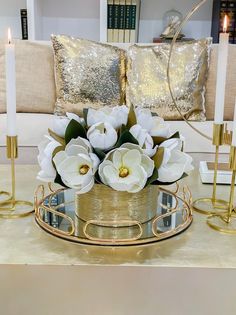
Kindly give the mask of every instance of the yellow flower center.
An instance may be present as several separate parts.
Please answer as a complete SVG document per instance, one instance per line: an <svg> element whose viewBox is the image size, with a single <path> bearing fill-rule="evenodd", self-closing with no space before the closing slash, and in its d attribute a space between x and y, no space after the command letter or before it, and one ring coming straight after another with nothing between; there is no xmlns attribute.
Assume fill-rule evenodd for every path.
<svg viewBox="0 0 236 315"><path fill-rule="evenodd" d="M86 175L90 169L91 168L87 165L82 165L79 170L80 175Z"/></svg>
<svg viewBox="0 0 236 315"><path fill-rule="evenodd" d="M129 174L129 169L125 167L121 167L119 170L119 177L124 178L126 178Z"/></svg>

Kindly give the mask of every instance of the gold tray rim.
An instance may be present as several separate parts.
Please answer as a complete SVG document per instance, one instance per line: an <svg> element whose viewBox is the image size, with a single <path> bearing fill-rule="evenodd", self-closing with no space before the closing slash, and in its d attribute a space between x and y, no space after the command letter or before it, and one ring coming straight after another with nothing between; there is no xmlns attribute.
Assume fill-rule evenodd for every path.
<svg viewBox="0 0 236 315"><path fill-rule="evenodd" d="M116 239L112 240L93 240L86 238L72 235L56 228L54 228L46 223L40 219L39 211L37 211L47 198L68 189L61 189L57 191L52 192L48 195L43 197L40 201L37 201L37 197L35 197L35 222L42 230L55 237L71 243L75 243L81 245L100 246L109 247L116 247L139 246L143 245L143 246L151 244L165 240L171 238L180 234L187 230L191 225L193 221L193 213L191 205L191 200L188 201L176 194L178 192L174 192L161 187L159 187L160 191L168 193L172 195L176 198L183 202L186 207L186 219L183 224L179 225L177 228L170 231L161 233L157 236L153 234L154 236L143 239L140 238L136 240L117 241ZM160 216L156 216L152 221L156 220ZM38 188L36 192L37 193L39 188Z"/></svg>

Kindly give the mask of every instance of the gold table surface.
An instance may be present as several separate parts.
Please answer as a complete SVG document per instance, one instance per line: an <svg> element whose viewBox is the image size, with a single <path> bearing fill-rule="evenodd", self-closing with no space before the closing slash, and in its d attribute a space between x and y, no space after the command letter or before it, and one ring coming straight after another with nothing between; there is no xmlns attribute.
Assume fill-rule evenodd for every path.
<svg viewBox="0 0 236 315"><path fill-rule="evenodd" d="M38 227L34 219L34 214L27 218L8 220L0 219L0 264L54 265L98 265L139 266L162 267L185 267L208 268L236 268L236 236L223 234L217 232L209 228L206 223L206 217L200 214L194 213L194 219L193 223L187 231L173 238L160 242L145 246L127 247L101 247L80 245L68 242L54 237L48 234ZM36 175L39 167L35 165L17 165L17 197L21 199L33 200L34 191L39 183L36 179ZM201 184L197 169L190 176L182 181L181 184L187 184L191 190L194 198L207 197L211 194L211 186ZM10 186L9 165L2 165L0 168L0 190L7 190ZM229 196L229 186L219 186L218 192L220 197Z"/></svg>

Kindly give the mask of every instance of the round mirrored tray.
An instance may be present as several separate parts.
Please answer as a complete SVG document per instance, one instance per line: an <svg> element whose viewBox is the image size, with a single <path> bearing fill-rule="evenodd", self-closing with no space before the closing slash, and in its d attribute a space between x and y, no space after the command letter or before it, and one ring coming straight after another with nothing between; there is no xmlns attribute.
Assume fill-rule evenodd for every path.
<svg viewBox="0 0 236 315"><path fill-rule="evenodd" d="M155 215L150 221L143 223L127 218L127 221L105 221L99 220L84 221L75 214L75 191L70 189L66 190L60 190L53 192L48 196L44 196L44 186L39 186L35 196L35 218L38 225L44 230L54 236L76 243L107 246L117 246L138 245L147 244L163 240L174 236L186 230L192 224L191 193L185 188L182 193L173 192L160 188L160 192L157 196L158 200L158 207Z"/></svg>

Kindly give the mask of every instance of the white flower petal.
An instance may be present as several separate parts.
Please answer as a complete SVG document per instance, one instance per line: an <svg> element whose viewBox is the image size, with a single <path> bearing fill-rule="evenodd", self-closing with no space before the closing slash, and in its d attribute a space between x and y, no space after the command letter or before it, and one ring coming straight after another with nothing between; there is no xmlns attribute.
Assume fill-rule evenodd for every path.
<svg viewBox="0 0 236 315"><path fill-rule="evenodd" d="M155 165L154 167L154 161L149 158L148 156L142 155L142 159L141 164L147 174L147 178L148 177L152 176L154 169Z"/></svg>
<svg viewBox="0 0 236 315"><path fill-rule="evenodd" d="M141 146L134 144L130 143L126 143L122 145L121 146L119 149L123 149L121 148L126 149L133 150L133 149L137 150L141 153L143 153L143 150L139 147Z"/></svg>
<svg viewBox="0 0 236 315"><path fill-rule="evenodd" d="M125 153L122 160L123 160L123 166L130 168L129 167L135 168L136 166L141 164L142 158L142 157L139 151L137 150L130 150Z"/></svg>
<svg viewBox="0 0 236 315"><path fill-rule="evenodd" d="M94 148L97 148L103 150L107 150L113 147L117 141L118 135L117 137L117 133L113 127L108 123L97 123L89 128L88 133L87 131L87 136L91 144Z"/></svg>
<svg viewBox="0 0 236 315"><path fill-rule="evenodd" d="M94 184L94 178L92 177L89 183L85 186L80 189L81 190L76 191L76 194L81 195L79 194L84 194L88 192L93 188Z"/></svg>
<svg viewBox="0 0 236 315"><path fill-rule="evenodd" d="M102 182L106 185L108 184L108 183L103 171L105 167L109 165L110 166L112 166L113 165L111 161L107 160L105 160L99 165L98 174L99 172L99 176Z"/></svg>
<svg viewBox="0 0 236 315"><path fill-rule="evenodd" d="M67 159L67 155L65 151L61 151L59 152L54 156L53 161L55 163L56 167L57 169L61 163L66 159Z"/></svg>
<svg viewBox="0 0 236 315"><path fill-rule="evenodd" d="M74 156L80 154L86 154L84 155L88 154L88 151L83 147L79 145L69 145L71 146L65 148L67 149L65 150L67 154L67 155L72 156Z"/></svg>

